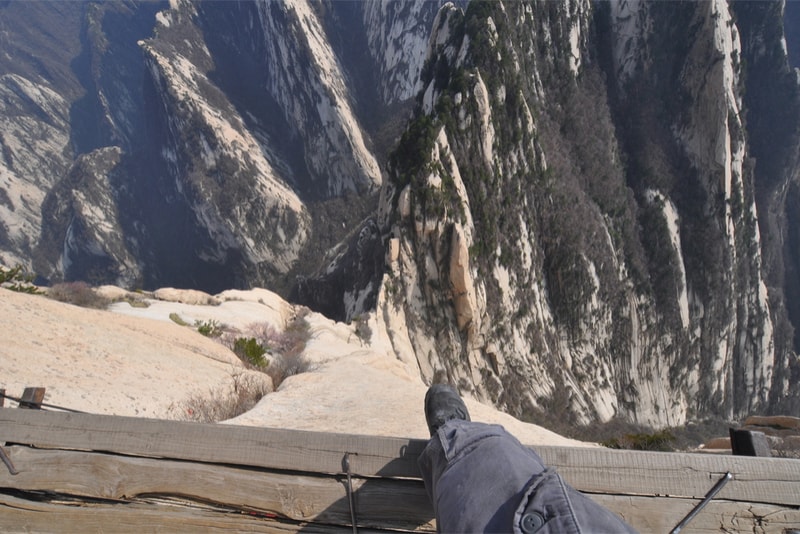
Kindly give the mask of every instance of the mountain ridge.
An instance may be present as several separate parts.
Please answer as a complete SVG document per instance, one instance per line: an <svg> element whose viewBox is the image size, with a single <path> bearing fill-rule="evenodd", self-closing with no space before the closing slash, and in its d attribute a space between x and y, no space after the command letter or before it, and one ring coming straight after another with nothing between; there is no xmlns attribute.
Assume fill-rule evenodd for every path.
<svg viewBox="0 0 800 534"><path fill-rule="evenodd" d="M0 263L23 265L51 282L76 279L144 288L175 286L210 290L266 286L341 321L376 312L401 361L412 353L425 382L441 377L519 417L568 419L576 424L619 417L654 426L679 424L690 418L799 410L797 341L800 247L796 230L800 99L782 27L794 23L782 3L534 2L203 2L177 1L38 3L27 22L18 2L1 5L6 24L0 108ZM29 24L53 28L60 19L64 25L32 38Z"/></svg>

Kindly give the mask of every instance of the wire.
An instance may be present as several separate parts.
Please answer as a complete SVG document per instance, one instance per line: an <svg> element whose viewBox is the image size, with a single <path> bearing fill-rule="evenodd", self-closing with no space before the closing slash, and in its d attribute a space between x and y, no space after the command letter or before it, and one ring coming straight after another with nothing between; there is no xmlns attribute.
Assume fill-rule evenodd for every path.
<svg viewBox="0 0 800 534"><path fill-rule="evenodd" d="M89 413L86 412L65 407L42 402L37 404L40 406L50 408L73 413ZM8 399L18 403L19 405L30 404L29 402L13 396L1 392L0 397Z"/></svg>

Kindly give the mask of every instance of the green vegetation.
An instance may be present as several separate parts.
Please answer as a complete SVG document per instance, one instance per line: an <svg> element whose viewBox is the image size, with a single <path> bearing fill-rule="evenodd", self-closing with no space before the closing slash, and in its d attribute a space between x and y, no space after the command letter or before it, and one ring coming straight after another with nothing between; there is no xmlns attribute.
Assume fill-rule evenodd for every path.
<svg viewBox="0 0 800 534"><path fill-rule="evenodd" d="M303 310L289 322L283 332L278 331L267 323L257 323L249 325L245 330L245 336L233 336L229 333L219 336L219 341L229 347L240 359L245 365L264 372L271 377L274 389L278 387L287 377L312 370L312 365L303 354L307 342L310 338L309 324L305 319L308 310Z"/></svg>
<svg viewBox="0 0 800 534"><path fill-rule="evenodd" d="M173 312L169 314L169 318L175 323L181 326L189 326L189 324L182 319L179 314Z"/></svg>
<svg viewBox="0 0 800 534"><path fill-rule="evenodd" d="M221 336L223 332L223 328L221 326L218 322L214 320L200 321L199 320L194 322L198 332L206 337L217 338Z"/></svg>
<svg viewBox="0 0 800 534"><path fill-rule="evenodd" d="M283 333L277 335L272 343L274 357L266 371L273 380L273 385L277 389L284 380L290 376L306 372L312 369L312 365L303 354L307 342L310 338L310 327L304 316L308 313L306 309L290 321Z"/></svg>
<svg viewBox="0 0 800 534"><path fill-rule="evenodd" d="M659 451L668 452L674 450L675 437L670 430L665 429L650 433L631 433L618 437L614 437L600 443L608 448L649 451Z"/></svg>
<svg viewBox="0 0 800 534"><path fill-rule="evenodd" d="M41 294L41 290L33 284L34 275L24 271L22 265L11 268L0 266L0 286L13 291L31 294Z"/></svg>
<svg viewBox="0 0 800 534"><path fill-rule="evenodd" d="M149 308L149 303L144 300L137 298L126 298L122 300L128 303L131 307L136 308Z"/></svg>
<svg viewBox="0 0 800 534"><path fill-rule="evenodd" d="M264 355L268 351L254 338L236 338L233 345L233 352L244 362L256 368L265 368L269 363Z"/></svg>
<svg viewBox="0 0 800 534"><path fill-rule="evenodd" d="M727 436L731 422L719 419L713 419L689 422L684 425L657 429L629 422L618 417L604 423L595 422L585 426L577 425L568 418L558 417L553 414L543 413L531 420L565 436L584 441L599 443L606 447L625 450L670 451L692 450L707 442L711 438Z"/></svg>
<svg viewBox="0 0 800 534"><path fill-rule="evenodd" d="M411 121L407 129L403 134L399 143L390 156L389 161L390 167L393 171L392 175L397 186L401 188L415 180L420 180L423 172L429 163L439 125L435 120L426 115L420 115Z"/></svg>
<svg viewBox="0 0 800 534"><path fill-rule="evenodd" d="M470 37L470 52L476 64L482 65L491 63L494 59L495 63L497 59L492 56L493 48L490 43L490 39L489 30L486 22L489 17L498 18L493 16L498 7L497 3L490 0L471 1L467 7L464 18L464 33Z"/></svg>
<svg viewBox="0 0 800 534"><path fill-rule="evenodd" d="M677 296L683 288L683 283L680 277L678 256L671 239L670 231L663 211L664 199L659 197L652 203L643 205L640 209L639 218L643 235L648 236L643 242L648 261L651 289L658 307L665 316L676 322L680 321L677 300Z"/></svg>

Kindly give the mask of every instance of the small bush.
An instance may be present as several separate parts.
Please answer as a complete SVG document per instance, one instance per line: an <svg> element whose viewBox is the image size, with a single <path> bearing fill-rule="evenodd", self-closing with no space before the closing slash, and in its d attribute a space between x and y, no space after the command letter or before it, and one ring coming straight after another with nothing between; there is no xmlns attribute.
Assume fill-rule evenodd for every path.
<svg viewBox="0 0 800 534"><path fill-rule="evenodd" d="M265 322L266 323L252 323L247 326L244 331L245 335L253 338L270 353L276 344L275 341L281 334L270 325L271 324ZM236 338L228 340L232 348Z"/></svg>
<svg viewBox="0 0 800 534"><path fill-rule="evenodd" d="M256 339L252 338L236 338L233 345L233 351L243 362L257 368L263 368L267 366L268 362L264 356L266 350Z"/></svg>
<svg viewBox="0 0 800 534"><path fill-rule="evenodd" d="M23 272L23 266L19 265L13 268L7 268L0 265L0 286L13 291L31 294L41 294L41 290L33 284L34 275Z"/></svg>
<svg viewBox="0 0 800 534"><path fill-rule="evenodd" d="M282 383L288 377L310 371L312 368L312 364L303 354L299 353L281 355L271 361L269 365L266 369L266 373L272 378L274 388L277 389Z"/></svg>
<svg viewBox="0 0 800 534"><path fill-rule="evenodd" d="M237 335L230 331L226 332L216 324L218 341L228 347L247 365L264 372L272 378L274 388L278 388L287 377L309 371L313 366L302 354L310 337L309 325L305 318L307 311L303 310L289 322L283 332L278 331L268 323L253 323L245 329L244 336ZM268 360L265 355L271 356Z"/></svg>
<svg viewBox="0 0 800 534"><path fill-rule="evenodd" d="M284 332L280 333L272 340L271 347L276 351L286 357L292 357L302 352L305 348L307 342L310 338L310 332L309 325L305 318L307 310L300 313L289 322Z"/></svg>
<svg viewBox="0 0 800 534"><path fill-rule="evenodd" d="M69 282L54 284L47 292L47 296L55 300L87 308L104 309L111 303L110 299L100 295L93 290L87 283L78 281L79 282Z"/></svg>
<svg viewBox="0 0 800 534"><path fill-rule="evenodd" d="M179 314L173 312L169 314L169 318L175 323L181 326L189 326L189 324L182 319Z"/></svg>
<svg viewBox="0 0 800 534"><path fill-rule="evenodd" d="M173 408L177 413L177 418L181 420L200 422L218 422L233 418L250 410L270 391L264 382L251 375L235 374L233 378L233 384L231 388L221 388L215 391L210 391L207 395L195 394L179 405L177 409Z"/></svg>
<svg viewBox="0 0 800 534"><path fill-rule="evenodd" d="M207 321L195 321L195 326L198 332L207 337L215 338L220 337L223 333L223 329L217 321L213 320L209 320Z"/></svg>
<svg viewBox="0 0 800 534"><path fill-rule="evenodd" d="M615 449L623 449L649 451L661 451L668 452L674 450L673 442L675 441L675 437L670 431L665 429L652 433L639 433L627 434L621 437L615 437L600 443L607 447Z"/></svg>

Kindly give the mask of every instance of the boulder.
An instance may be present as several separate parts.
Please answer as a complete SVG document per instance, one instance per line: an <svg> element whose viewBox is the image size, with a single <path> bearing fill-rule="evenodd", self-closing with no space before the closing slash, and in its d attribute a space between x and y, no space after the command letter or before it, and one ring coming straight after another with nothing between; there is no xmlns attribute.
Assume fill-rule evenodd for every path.
<svg viewBox="0 0 800 534"><path fill-rule="evenodd" d="M467 243L460 226L455 225L452 236L450 264L450 279L452 286L452 293L455 309L457 322L459 330L463 331L470 326L475 316L476 306L476 300L472 277L469 271L469 255Z"/></svg>
<svg viewBox="0 0 800 534"><path fill-rule="evenodd" d="M127 290L113 285L105 285L95 288L95 293L112 301L117 301L122 300L128 298L131 293Z"/></svg>
<svg viewBox="0 0 800 534"><path fill-rule="evenodd" d="M793 429L800 430L800 417L786 416L779 415L777 416L751 416L746 419L743 426L760 426L778 428Z"/></svg>
<svg viewBox="0 0 800 534"><path fill-rule="evenodd" d="M220 300L206 292L190 289L162 288L154 291L154 299L170 302L176 302L193 305L220 305Z"/></svg>

